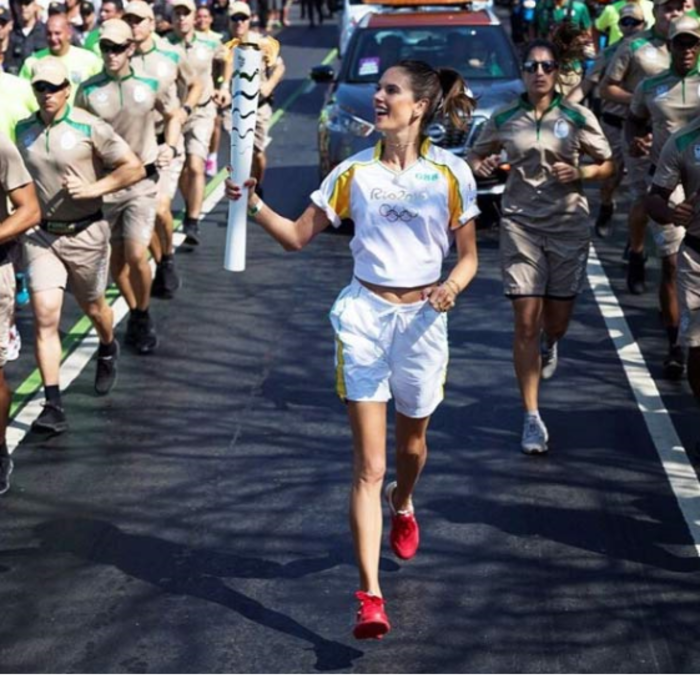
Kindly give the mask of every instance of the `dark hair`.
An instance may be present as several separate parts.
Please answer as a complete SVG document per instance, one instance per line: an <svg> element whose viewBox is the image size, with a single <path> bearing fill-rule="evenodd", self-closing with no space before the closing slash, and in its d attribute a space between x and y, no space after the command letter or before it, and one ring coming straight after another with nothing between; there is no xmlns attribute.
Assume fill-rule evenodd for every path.
<svg viewBox="0 0 700 684"><path fill-rule="evenodd" d="M395 66L401 69L408 75L413 93L416 100L425 99L429 100L429 107L421 122L421 129L425 128L439 112L449 117L453 125L460 129L467 129L470 117L476 106L476 100L471 96L466 82L458 72L449 68L441 68L435 69L425 62L417 60L401 60Z"/></svg>
<svg viewBox="0 0 700 684"><path fill-rule="evenodd" d="M566 64L584 59L584 54L586 45L589 39L587 31L581 28L569 21L565 21L558 25L552 33L551 40L557 50L559 55L557 59L562 63Z"/></svg>
<svg viewBox="0 0 700 684"><path fill-rule="evenodd" d="M119 12L123 12L124 8L124 5L123 0L102 0L102 5L109 4L110 4L114 5L116 10Z"/></svg>
<svg viewBox="0 0 700 684"><path fill-rule="evenodd" d="M539 38L533 40L526 45L523 52L523 62L528 61L529 58L532 51L539 48L550 51L555 61L559 62L561 58L561 52L554 42L544 39Z"/></svg>

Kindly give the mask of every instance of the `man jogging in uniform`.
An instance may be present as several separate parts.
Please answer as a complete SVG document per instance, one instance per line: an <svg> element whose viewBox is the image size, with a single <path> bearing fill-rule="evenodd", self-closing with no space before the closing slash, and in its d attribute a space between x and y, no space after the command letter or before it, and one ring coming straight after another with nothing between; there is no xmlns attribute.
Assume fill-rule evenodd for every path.
<svg viewBox="0 0 700 684"><path fill-rule="evenodd" d="M148 248L153 234L157 201L159 167L168 165L172 160L180 129L179 122L173 115L179 108L176 100L159 98L159 84L157 80L136 75L129 61L134 49L132 32L128 24L118 18L107 21L102 27L100 47L105 63L104 71L81 85L76 96L76 105L107 121L141 159L147 172L147 177L130 187L105 197L105 211L112 233L112 250L111 259L112 275L130 309L125 342L143 354L151 353L157 347L157 336L149 311L152 277L148 257ZM165 134L167 143L159 155L155 129L156 106L166 115Z"/></svg>
<svg viewBox="0 0 700 684"><path fill-rule="evenodd" d="M25 253L36 332L36 357L44 384L46 400L43 411L33 424L34 430L58 433L67 429L67 424L59 390L61 351L59 326L65 288L68 284L82 310L92 321L100 341L97 356L95 391L101 395L109 393L116 381L119 347L113 333L113 313L104 296L109 270L109 226L102 213L102 197L134 184L144 177L145 171L139 159L109 125L85 111L72 108L69 103L71 87L66 67L58 59L46 58L35 64L32 82L40 111L19 123L16 128L17 147L37 187L42 217L39 228L25 235Z"/></svg>
<svg viewBox="0 0 700 684"><path fill-rule="evenodd" d="M11 402L11 394L4 375L4 366L6 362L10 328L13 324L15 297L15 276L9 249L11 242L18 236L39 222L41 216L33 182L16 148L4 134L0 133L0 494L7 492L10 486L10 476L14 467L6 445L6 433ZM8 200L13 209L12 215L7 212Z"/></svg>
<svg viewBox="0 0 700 684"><path fill-rule="evenodd" d="M195 76L188 63L155 33L155 19L152 7L141 0L134 0L125 7L124 19L131 28L136 48L131 60L135 73L158 80L160 90L168 93L169 97L178 102L180 109L174 115L183 126L199 100L203 85ZM182 167L180 162L178 171L173 168L183 155L181 137L174 151L176 158L169 166L161 168L158 193L156 220L156 231L151 247L157 265L152 287L152 296L171 299L181 284L176 270L174 258L172 201L177 191L177 177ZM156 130L161 151L166 145L163 121L157 121Z"/></svg>

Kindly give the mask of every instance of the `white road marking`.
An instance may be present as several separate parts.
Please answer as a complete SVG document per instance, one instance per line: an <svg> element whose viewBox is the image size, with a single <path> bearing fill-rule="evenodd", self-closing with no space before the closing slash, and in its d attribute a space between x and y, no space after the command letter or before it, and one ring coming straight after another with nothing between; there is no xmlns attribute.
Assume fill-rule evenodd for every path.
<svg viewBox="0 0 700 684"><path fill-rule="evenodd" d="M593 245L591 245L587 275L590 286L618 355L640 411L644 419L651 437L691 535L696 553L700 554L700 483L666 408L657 386L652 377L639 347L634 338Z"/></svg>

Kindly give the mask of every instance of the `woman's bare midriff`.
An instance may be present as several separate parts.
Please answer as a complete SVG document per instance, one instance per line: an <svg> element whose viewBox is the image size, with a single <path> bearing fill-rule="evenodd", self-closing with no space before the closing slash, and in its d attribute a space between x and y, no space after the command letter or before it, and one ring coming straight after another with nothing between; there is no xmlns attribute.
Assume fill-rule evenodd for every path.
<svg viewBox="0 0 700 684"><path fill-rule="evenodd" d="M358 279L361 284L373 293L390 302L397 304L411 304L421 300L421 294L424 289L435 285L435 283L430 283L416 287L404 288L386 286L374 284Z"/></svg>

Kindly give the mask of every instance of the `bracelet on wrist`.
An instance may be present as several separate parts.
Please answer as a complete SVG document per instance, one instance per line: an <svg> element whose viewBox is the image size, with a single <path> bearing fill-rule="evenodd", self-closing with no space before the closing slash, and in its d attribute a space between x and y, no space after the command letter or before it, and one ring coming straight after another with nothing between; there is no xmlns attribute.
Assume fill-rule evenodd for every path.
<svg viewBox="0 0 700 684"><path fill-rule="evenodd" d="M461 290L456 282L452 279L447 279L441 284L449 288L455 297L460 294Z"/></svg>
<svg viewBox="0 0 700 684"><path fill-rule="evenodd" d="M264 205L263 200L259 199L253 206L249 206L247 212L249 217L255 217L262 209Z"/></svg>
<svg viewBox="0 0 700 684"><path fill-rule="evenodd" d="M174 145L170 144L168 146L171 150L173 154L173 158L176 158L178 155L178 151L176 147Z"/></svg>

